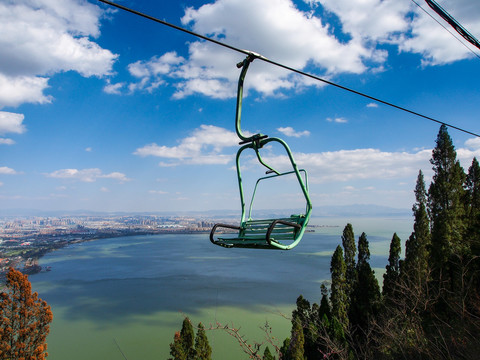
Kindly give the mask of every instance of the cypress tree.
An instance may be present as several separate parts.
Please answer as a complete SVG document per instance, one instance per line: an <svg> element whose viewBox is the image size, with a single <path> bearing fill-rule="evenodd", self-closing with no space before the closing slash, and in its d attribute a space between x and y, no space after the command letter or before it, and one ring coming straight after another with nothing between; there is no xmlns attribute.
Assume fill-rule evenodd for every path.
<svg viewBox="0 0 480 360"><path fill-rule="evenodd" d="M289 346L289 355L291 360L304 360L304 349L305 341L303 327L300 319L295 317L291 320L293 324L291 332L291 338Z"/></svg>
<svg viewBox="0 0 480 360"><path fill-rule="evenodd" d="M427 212L427 196L425 187L424 176L420 169L417 179L415 190L416 203L414 204L412 209L414 218L414 230L409 238L406 242L405 259L403 263L402 274L403 279L408 280L409 286L421 286L425 285L428 267L428 263L430 242L430 223Z"/></svg>
<svg viewBox="0 0 480 360"><path fill-rule="evenodd" d="M349 222L345 227L343 231L342 238L342 244L344 251L344 258L346 266L346 286L348 297L350 298L356 279L356 264L355 259L356 253L356 249L354 233L352 225Z"/></svg>
<svg viewBox="0 0 480 360"><path fill-rule="evenodd" d="M390 245L390 249L389 253L388 264L386 267L386 272L383 276L384 280L383 285L383 295L388 303L392 303L392 301L396 296L398 289L400 274L400 262L401 242L399 237L394 232Z"/></svg>
<svg viewBox="0 0 480 360"><path fill-rule="evenodd" d="M182 328L180 332L180 339L183 349L184 354L186 355L186 359L189 360L194 359L195 353L194 345L195 343L195 336L192 324L188 318L185 318L182 324Z"/></svg>
<svg viewBox="0 0 480 360"><path fill-rule="evenodd" d="M172 357L168 360L186 360L186 355L184 351L182 342L180 332L176 331L174 335L174 342L170 344L170 354Z"/></svg>
<svg viewBox="0 0 480 360"><path fill-rule="evenodd" d="M349 324L347 312L348 306L348 300L346 284L346 266L343 255L343 251L340 245L338 245L332 257L330 270L332 279L330 301L331 301L332 313L333 317L342 325L343 329L347 329Z"/></svg>
<svg viewBox="0 0 480 360"><path fill-rule="evenodd" d="M465 188L466 192L465 196L466 226L467 224L466 235L467 240L469 243L474 256L480 255L479 251L480 233L480 165L476 158L473 158L472 163L468 171L465 183Z"/></svg>
<svg viewBox="0 0 480 360"><path fill-rule="evenodd" d="M366 331L368 323L370 319L377 316L380 305L380 289L377 280L369 263L370 255L369 246L366 234L363 232L358 241L358 253L357 270L358 278L352 293L352 298L350 306L349 318L352 325L359 327Z"/></svg>
<svg viewBox="0 0 480 360"><path fill-rule="evenodd" d="M210 360L211 356L212 350L209 344L208 340L204 327L202 323L199 323L196 337L195 342L195 360Z"/></svg>
<svg viewBox="0 0 480 360"><path fill-rule="evenodd" d="M462 239L464 232L464 222L463 224L464 208L463 204L464 196L464 191L463 186L465 175L463 170L459 162L456 158L456 152L452 141L448 133L446 125L442 125L437 136L436 145L432 153L431 163L434 171L433 179L428 191L428 207L432 224L432 232L431 239L432 245L430 255L434 278L439 284L444 280L452 280L452 269L448 269L447 263L451 257L452 253L461 254L465 252L465 245Z"/></svg>
<svg viewBox="0 0 480 360"><path fill-rule="evenodd" d="M275 357L272 355L268 346L266 346L262 359L263 360L275 360Z"/></svg>

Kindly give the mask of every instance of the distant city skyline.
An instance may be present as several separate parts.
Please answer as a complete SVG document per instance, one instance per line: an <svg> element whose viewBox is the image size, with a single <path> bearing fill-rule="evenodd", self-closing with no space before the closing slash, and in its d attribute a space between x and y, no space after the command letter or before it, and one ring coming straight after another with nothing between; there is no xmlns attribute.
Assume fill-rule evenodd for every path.
<svg viewBox="0 0 480 360"><path fill-rule="evenodd" d="M0 209L37 209L48 211L146 212L236 210L240 208L234 158L239 143L234 131L235 99L239 71L235 66L244 56L95 1L6 0L0 6ZM244 1L224 0L185 2L132 2L121 4L240 48L252 50L268 58L480 134L478 122L480 59L412 2L407 0L294 0ZM253 62L247 75L242 126L249 132L260 132L287 140L299 165L308 171L313 208L369 204L409 210L414 202L413 191L418 170L423 169L428 186L432 172L429 161L440 125L288 72L257 60ZM480 4L467 0L443 0L438 2L475 36L480 37ZM264 210L302 207L292 180L269 189L256 205ZM449 128L460 161L466 172L474 156L480 156L480 139ZM264 149L267 162L285 169L285 156L275 147ZM246 181L263 174L252 154L244 160ZM444 23L424 2L419 4L435 18Z"/></svg>

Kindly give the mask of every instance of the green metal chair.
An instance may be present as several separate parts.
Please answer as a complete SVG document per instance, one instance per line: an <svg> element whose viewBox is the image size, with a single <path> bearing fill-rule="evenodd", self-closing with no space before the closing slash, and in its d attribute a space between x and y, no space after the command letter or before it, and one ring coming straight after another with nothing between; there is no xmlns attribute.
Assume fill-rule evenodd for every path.
<svg viewBox="0 0 480 360"><path fill-rule="evenodd" d="M260 55L250 53L244 61L236 65L242 68L238 83L236 117L236 132L241 140L240 145L244 145L237 151L236 165L242 212L239 226L227 224L215 224L210 233L210 240L213 244L228 248L236 247L241 248L271 249L286 250L292 249L299 243L303 236L311 214L312 208L308 190L308 176L306 171L298 168L291 151L286 142L281 139L261 134L256 134L247 138L241 131L241 111L243 95L243 83L250 63ZM264 219L252 219L252 208L259 183L275 178L293 174L295 175L306 202L305 213L292 215L286 218ZM241 155L245 149L253 149L260 164L267 168L267 175L258 179L255 185L247 214L241 173L240 160ZM280 172L264 162L259 151L262 147L271 142L279 143L286 151L293 170L284 172ZM215 238L215 234L218 228L228 229L223 232Z"/></svg>

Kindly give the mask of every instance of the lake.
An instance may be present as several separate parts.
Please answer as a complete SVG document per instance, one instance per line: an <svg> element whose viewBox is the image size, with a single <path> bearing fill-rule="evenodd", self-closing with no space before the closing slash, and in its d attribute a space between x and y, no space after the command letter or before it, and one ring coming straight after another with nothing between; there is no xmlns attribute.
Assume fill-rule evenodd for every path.
<svg viewBox="0 0 480 360"><path fill-rule="evenodd" d="M30 276L33 288L52 308L54 316L48 341L49 360L84 360L126 359L131 360L167 359L174 332L180 329L184 316L188 316L196 324L201 321L206 327L217 322L241 328L240 332L252 341L262 342L265 336L260 328L268 321L280 343L289 335L290 327L289 317L295 305L296 298L301 294L311 302L320 302L320 284L330 277L330 258L337 245L341 243L341 234L347 222L353 223L356 239L363 232L367 233L371 252L371 264L380 278L386 265L390 240L395 231L402 240L402 246L412 230L412 219L348 219L314 218L310 223L325 226L316 228L314 233L307 233L295 249L288 251L277 251L242 249L225 249L211 244L207 234L187 234L121 237L94 241L73 245L48 254L41 259L41 266L51 266L51 271ZM220 329L206 332L213 350L213 359L243 359L247 357L233 338Z"/></svg>

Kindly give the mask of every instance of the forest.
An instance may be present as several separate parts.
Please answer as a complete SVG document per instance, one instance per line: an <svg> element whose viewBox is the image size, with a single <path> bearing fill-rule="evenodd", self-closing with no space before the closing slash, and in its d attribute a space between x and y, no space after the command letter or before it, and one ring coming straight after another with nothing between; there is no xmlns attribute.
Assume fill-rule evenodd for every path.
<svg viewBox="0 0 480 360"><path fill-rule="evenodd" d="M266 360L367 359L477 359L480 352L480 279L480 165L475 157L466 173L461 166L446 126L441 125L431 159L433 178L427 190L423 174L419 171L415 188L415 202L412 209L414 220L413 232L405 242L405 255L401 257L401 239L394 233L391 241L388 262L381 287L370 265L369 241L363 232L356 243L352 224L347 224L331 259L331 280L321 285L321 303L311 303L300 294L291 316L291 335L280 343L271 336L271 329L266 325L264 342L249 344L237 329L226 326L225 330L237 339L244 352L252 359ZM210 359L211 353L203 326L199 324L199 345L195 345L192 325L186 320L171 345L172 359Z"/></svg>

